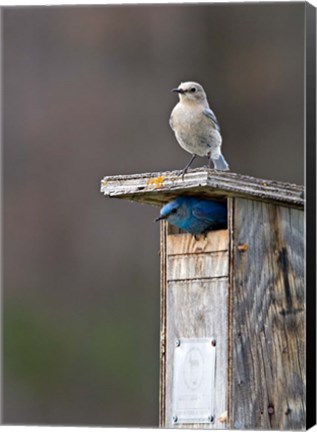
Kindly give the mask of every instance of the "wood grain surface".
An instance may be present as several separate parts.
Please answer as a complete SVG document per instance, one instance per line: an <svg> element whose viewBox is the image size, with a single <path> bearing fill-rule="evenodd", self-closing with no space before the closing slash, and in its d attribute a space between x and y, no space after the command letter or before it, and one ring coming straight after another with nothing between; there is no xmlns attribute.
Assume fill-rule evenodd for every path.
<svg viewBox="0 0 317 432"><path fill-rule="evenodd" d="M236 198L234 208L233 238L234 238L232 263L233 267L233 315L232 332L233 358L231 364L232 387L231 402L232 407L229 413L231 427L238 429L273 429L292 430L305 428L305 308L304 275L304 213L299 210L248 200Z"/></svg>
<svg viewBox="0 0 317 432"><path fill-rule="evenodd" d="M208 232L207 238L201 237L198 241L190 234L167 235L166 244L166 272L167 276L166 297L166 350L165 405L165 421L164 426L170 428L181 428L222 429L226 427L226 422L223 414L227 408L227 343L228 321L227 313L228 293L228 230ZM179 338L204 338L206 337L215 338L217 344L216 349L216 357L215 386L213 390L215 396L214 423L208 424L175 425L172 420L173 414L172 409L174 353L175 347L175 340Z"/></svg>

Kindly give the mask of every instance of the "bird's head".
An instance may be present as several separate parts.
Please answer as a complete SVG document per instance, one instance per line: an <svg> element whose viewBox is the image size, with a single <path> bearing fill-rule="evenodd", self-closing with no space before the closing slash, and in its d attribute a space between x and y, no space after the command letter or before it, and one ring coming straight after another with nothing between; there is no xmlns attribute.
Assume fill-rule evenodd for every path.
<svg viewBox="0 0 317 432"><path fill-rule="evenodd" d="M175 92L179 94L180 101L184 102L199 103L206 102L207 100L205 92L203 88L199 83L193 82L184 82L186 83L181 83L178 87L171 90L173 92Z"/></svg>
<svg viewBox="0 0 317 432"><path fill-rule="evenodd" d="M171 224L176 223L181 220L185 218L187 215L187 208L184 204L184 201L181 196L163 206L160 211L160 215L156 220L156 221L163 220L168 220Z"/></svg>

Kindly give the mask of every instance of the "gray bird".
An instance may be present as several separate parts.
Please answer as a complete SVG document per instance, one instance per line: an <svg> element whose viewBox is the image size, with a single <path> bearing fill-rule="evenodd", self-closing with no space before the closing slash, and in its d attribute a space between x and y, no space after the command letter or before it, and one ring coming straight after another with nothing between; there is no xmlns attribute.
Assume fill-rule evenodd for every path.
<svg viewBox="0 0 317 432"><path fill-rule="evenodd" d="M206 95L202 86L195 82L186 82L181 84L176 88L171 91L179 93L179 101L172 111L170 118L170 125L174 132L178 142L183 149L192 154L192 158L183 170L182 175L186 173L188 169L197 155L203 157L207 156L209 159L209 168L212 160L215 170L226 171L230 169L221 152L222 137L220 131L220 126L214 113L209 107Z"/></svg>

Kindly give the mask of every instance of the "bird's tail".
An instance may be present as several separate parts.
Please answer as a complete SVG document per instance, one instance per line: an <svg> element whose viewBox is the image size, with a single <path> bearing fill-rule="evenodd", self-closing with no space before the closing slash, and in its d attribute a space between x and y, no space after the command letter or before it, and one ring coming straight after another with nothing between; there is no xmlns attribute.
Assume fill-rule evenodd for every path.
<svg viewBox="0 0 317 432"><path fill-rule="evenodd" d="M224 158L222 154L221 153L218 159L212 159L212 161L214 165L215 170L223 171L227 171L229 170L229 166Z"/></svg>

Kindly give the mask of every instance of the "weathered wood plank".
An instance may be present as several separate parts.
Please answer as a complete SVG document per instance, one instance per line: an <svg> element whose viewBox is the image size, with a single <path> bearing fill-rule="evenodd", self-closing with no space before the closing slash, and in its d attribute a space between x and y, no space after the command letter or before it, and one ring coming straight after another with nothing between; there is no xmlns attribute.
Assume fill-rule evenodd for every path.
<svg viewBox="0 0 317 432"><path fill-rule="evenodd" d="M298 210L242 199L235 199L233 264L234 270L233 339L234 350L233 355L232 423L234 428L249 429L282 429L292 430L305 428L305 327L304 274L304 213Z"/></svg>
<svg viewBox="0 0 317 432"><path fill-rule="evenodd" d="M234 252L234 218L235 198L228 198L227 204L228 214L228 229L229 237L228 235L229 245L228 249L229 257L229 270L228 293L228 332L227 336L228 344L228 360L227 364L228 370L227 393L227 429L233 429L233 423L232 421L233 417L232 413L233 399L233 357L234 341L233 328L234 318L233 314L234 302L234 267L233 262Z"/></svg>
<svg viewBox="0 0 317 432"><path fill-rule="evenodd" d="M227 342L228 324L227 315L228 293L228 236L228 230L209 232L206 238L202 237L197 241L189 234L167 235L166 244L167 251L166 260L167 281L166 296L166 382L165 427L182 428L221 429L226 427L223 415L227 408L227 352L228 346ZM216 353L215 389L213 389L215 396L215 405L214 409L215 423L205 424L177 425L172 421L173 391L173 376L175 339L182 338L204 338L206 337L215 338L217 342ZM226 275L220 278L211 278L216 274ZM226 271L215 271L216 268L226 268ZM196 267L200 259L202 267ZM180 277L185 280L174 280ZM193 276L197 279L189 279ZM169 281L169 277L174 279Z"/></svg>
<svg viewBox="0 0 317 432"><path fill-rule="evenodd" d="M160 366L159 399L159 426L164 429L165 423L166 381L166 289L167 285L166 276L166 265L167 253L166 248L167 230L168 222L163 220L160 223Z"/></svg>
<svg viewBox="0 0 317 432"><path fill-rule="evenodd" d="M304 203L304 187L292 184L269 180L264 180L229 172L217 173L213 170L205 168L200 168L189 171L182 179L179 171L115 176L107 176L101 182L101 191L106 196L126 199L152 205L161 205L181 194L182 195L195 195L206 198L214 198L228 196L246 197L263 201L279 203L283 205L298 207L303 207Z"/></svg>
<svg viewBox="0 0 317 432"><path fill-rule="evenodd" d="M228 250L228 231L226 230L209 231L206 236L202 235L196 240L194 236L190 234L186 234L168 235L167 240L167 253L170 257L170 255L187 254L198 253L202 252L205 253L210 252L223 251Z"/></svg>
<svg viewBox="0 0 317 432"><path fill-rule="evenodd" d="M206 282L197 281L172 282L168 284L167 291L167 340L166 353L167 357L166 366L166 419L165 428L179 428L224 429L226 424L219 421L219 417L226 411L227 399L227 308L228 283L227 279L212 279ZM217 340L216 355L215 390L215 406L214 410L215 420L214 424L174 425L172 418L173 373L175 338L203 338L206 337L213 337Z"/></svg>
<svg viewBox="0 0 317 432"><path fill-rule="evenodd" d="M228 260L228 252L215 252L213 253L207 253L189 254L168 256L167 265L167 281L169 281L199 279L226 277L228 276L228 269L229 265Z"/></svg>

